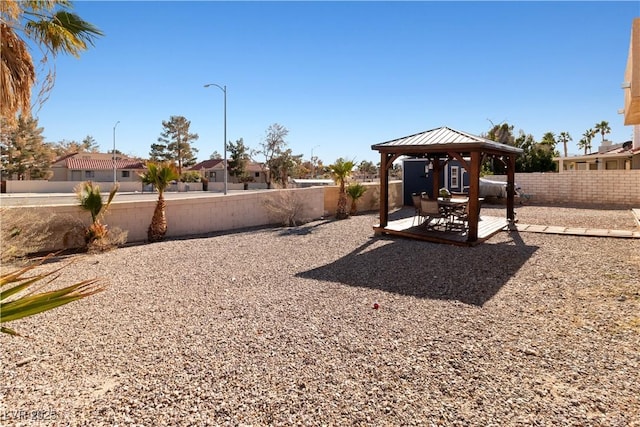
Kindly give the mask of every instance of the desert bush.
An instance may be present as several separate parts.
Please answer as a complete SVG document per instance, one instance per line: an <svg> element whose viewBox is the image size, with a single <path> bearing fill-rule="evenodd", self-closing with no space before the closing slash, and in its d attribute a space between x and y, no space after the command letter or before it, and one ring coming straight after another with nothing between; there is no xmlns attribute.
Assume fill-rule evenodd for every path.
<svg viewBox="0 0 640 427"><path fill-rule="evenodd" d="M264 205L268 211L271 219L276 222L288 227L295 226L309 221L306 219L301 217L304 206L304 204L294 192L290 191L279 191L273 193L265 200Z"/></svg>
<svg viewBox="0 0 640 427"><path fill-rule="evenodd" d="M2 241L2 247L0 258L2 262L7 262L13 259L23 257L30 254L54 250L83 248L85 244L85 234L86 228L82 221L72 215L64 214L56 214L49 216L44 216L36 209L22 208L4 208L0 210L0 237Z"/></svg>
<svg viewBox="0 0 640 427"><path fill-rule="evenodd" d="M199 172L197 171L184 171L180 176L180 181L184 183L194 183L201 182L201 176Z"/></svg>

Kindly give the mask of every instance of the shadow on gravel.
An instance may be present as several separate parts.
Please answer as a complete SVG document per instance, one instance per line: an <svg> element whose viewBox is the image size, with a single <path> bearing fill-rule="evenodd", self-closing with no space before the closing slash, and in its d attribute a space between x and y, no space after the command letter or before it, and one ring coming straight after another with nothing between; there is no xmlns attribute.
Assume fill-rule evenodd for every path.
<svg viewBox="0 0 640 427"><path fill-rule="evenodd" d="M280 236L301 235L307 235L313 232L315 228L321 227L322 226L333 221L332 219L321 220L315 221L305 224L293 227L288 227L283 229L278 233Z"/></svg>
<svg viewBox="0 0 640 427"><path fill-rule="evenodd" d="M510 231L512 241L495 244L486 243L471 248L384 237L375 237L345 256L332 263L297 274L298 277L341 283L346 285L380 290L413 297L446 300L456 300L470 305L482 306L488 301L506 284L537 250L538 246L527 246L516 231Z"/></svg>

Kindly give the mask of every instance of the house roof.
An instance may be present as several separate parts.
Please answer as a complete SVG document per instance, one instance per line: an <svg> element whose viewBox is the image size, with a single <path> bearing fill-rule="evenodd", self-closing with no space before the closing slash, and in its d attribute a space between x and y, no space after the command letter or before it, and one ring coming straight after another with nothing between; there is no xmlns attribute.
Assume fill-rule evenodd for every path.
<svg viewBox="0 0 640 427"><path fill-rule="evenodd" d="M453 149L457 151L465 151L468 149L480 149L512 153L523 153L522 149L494 141L465 132L456 130L448 127L441 127L392 140L372 145L372 150L383 151L387 152L391 151L399 153L409 153L413 151L417 151L421 153L430 152L447 151L447 149Z"/></svg>
<svg viewBox="0 0 640 427"><path fill-rule="evenodd" d="M112 154L108 153L86 153L73 153L62 156L54 161L52 167L62 167L76 170L80 169L87 170L111 170L114 166ZM118 156L116 159L116 169L145 169L145 164L142 160L131 159L127 157Z"/></svg>
<svg viewBox="0 0 640 427"><path fill-rule="evenodd" d="M198 163L194 165L189 168L191 170L199 170L206 169L206 170L214 168L218 166L222 167L221 163L223 163L224 159L209 159Z"/></svg>
<svg viewBox="0 0 640 427"><path fill-rule="evenodd" d="M70 158L66 160L66 167L69 169L101 170L109 170L114 168L113 160L84 159L80 158ZM146 165L142 162L137 160L127 159L117 159L115 165L117 169L144 169Z"/></svg>

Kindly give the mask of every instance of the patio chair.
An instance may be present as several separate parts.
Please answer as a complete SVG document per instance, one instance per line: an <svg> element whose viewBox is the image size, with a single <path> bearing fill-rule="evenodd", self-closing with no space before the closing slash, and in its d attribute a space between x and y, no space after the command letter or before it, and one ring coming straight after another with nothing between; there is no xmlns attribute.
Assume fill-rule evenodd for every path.
<svg viewBox="0 0 640 427"><path fill-rule="evenodd" d="M422 198L428 198L428 194L425 192L420 193L412 193L412 200L415 211L414 216L412 223L412 227L415 223L416 217L418 220L418 225L422 224L426 216L422 213L421 202Z"/></svg>
<svg viewBox="0 0 640 427"><path fill-rule="evenodd" d="M443 218L443 214L438 204L437 200L425 198L421 198L421 213L424 219L422 224L425 224L427 228L435 228L438 224L439 226L442 218ZM434 224L431 220L435 220Z"/></svg>

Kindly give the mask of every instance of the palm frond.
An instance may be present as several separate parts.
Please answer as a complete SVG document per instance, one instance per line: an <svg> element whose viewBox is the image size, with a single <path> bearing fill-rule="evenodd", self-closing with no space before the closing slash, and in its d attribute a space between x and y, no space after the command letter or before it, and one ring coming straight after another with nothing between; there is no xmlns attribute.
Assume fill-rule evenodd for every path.
<svg viewBox="0 0 640 427"><path fill-rule="evenodd" d="M104 290L104 286L98 286L99 279L88 279L63 288L45 292L40 292L35 286L48 278L50 279L40 286L46 286L59 277L58 272L69 265L68 264L48 272L28 276L26 275L53 255L49 255L38 262L23 268L0 275L0 324L35 315L89 296ZM21 335L12 329L1 325L0 332L15 335Z"/></svg>
<svg viewBox="0 0 640 427"><path fill-rule="evenodd" d="M54 13L50 18L33 21L28 21L25 26L25 31L28 35L32 36L48 48L55 56L59 53L70 54L78 58L82 51L86 50L90 45L94 45L94 38L104 35L98 28L87 22L81 19L78 15L64 10L61 10Z"/></svg>

